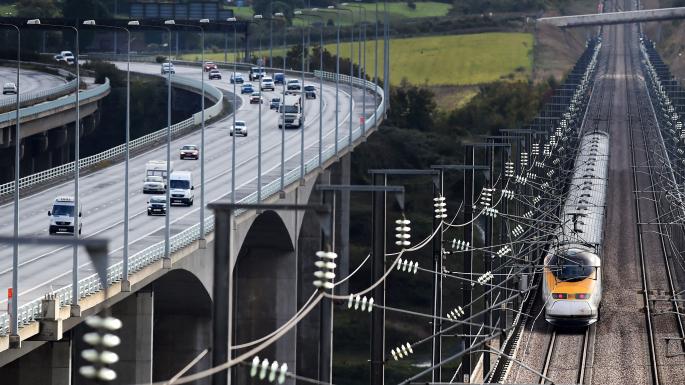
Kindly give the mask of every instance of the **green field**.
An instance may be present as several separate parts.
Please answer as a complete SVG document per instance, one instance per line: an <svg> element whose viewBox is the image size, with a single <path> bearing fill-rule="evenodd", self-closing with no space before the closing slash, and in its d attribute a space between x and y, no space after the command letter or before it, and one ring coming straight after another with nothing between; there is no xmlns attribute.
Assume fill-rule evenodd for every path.
<svg viewBox="0 0 685 385"><path fill-rule="evenodd" d="M6 17L11 16L15 16L16 14L16 8L15 4L2 4L4 5L0 5L0 16Z"/></svg>
<svg viewBox="0 0 685 385"><path fill-rule="evenodd" d="M530 74L532 61L530 53L533 43L533 35L524 33L485 33L481 34L423 37L390 40L391 83L397 85L405 78L414 84L441 85L469 85L487 83L512 75L516 79L527 78ZM373 41L367 43L366 53L367 73L372 74L374 67L374 51L375 45ZM341 49L341 57L349 57L349 44ZM383 43L381 40L378 45L379 61L382 61ZM335 53L335 45L328 44L325 48ZM378 66L379 73L382 73L382 62Z"/></svg>
<svg viewBox="0 0 685 385"><path fill-rule="evenodd" d="M405 2L399 3L387 3L387 10L392 21L395 21L407 18L414 18L437 17L446 16L451 7L450 4L435 2L416 2L416 9L410 9ZM240 19L251 19L254 13L251 7L233 7L232 9L236 17ZM375 21L375 4L365 3L359 3L365 10L367 21ZM349 12L342 11L340 14L343 24L349 24ZM358 20L359 8L355 6L348 8L355 12L355 20ZM326 17L335 19L335 13L326 11L321 15L326 15ZM379 3L379 18L383 10L383 6ZM364 15L364 11L362 11L362 16Z"/></svg>
<svg viewBox="0 0 685 385"><path fill-rule="evenodd" d="M533 42L531 33L483 33L481 34L422 37L391 40L391 84L398 85L404 77L413 84L440 85L470 85L487 83L502 79L526 79L530 76L532 59L530 53ZM372 77L374 72L374 40L367 42L366 53L366 61L367 73ZM379 57L378 76L382 76L383 69L382 62L383 44L382 40L378 43ZM341 44L341 57L350 57L350 44ZM207 54L207 60L223 61L223 53ZM187 60L199 60L199 54L189 54L182 57ZM335 54L336 44L327 44L324 48ZM273 52L274 56L282 56L283 48L274 48ZM268 57L268 51L254 52ZM355 44L354 55L357 63L357 49ZM233 56L229 54L229 61L233 61Z"/></svg>

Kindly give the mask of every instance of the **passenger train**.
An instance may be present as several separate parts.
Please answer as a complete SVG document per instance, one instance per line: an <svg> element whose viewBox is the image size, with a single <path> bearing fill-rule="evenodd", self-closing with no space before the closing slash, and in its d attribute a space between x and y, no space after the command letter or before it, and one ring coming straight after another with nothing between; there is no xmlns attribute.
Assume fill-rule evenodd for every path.
<svg viewBox="0 0 685 385"><path fill-rule="evenodd" d="M546 321L557 326L586 326L598 321L602 290L602 282L601 257L605 211L606 191L608 172L609 150L609 136L606 132L593 131L584 135L581 140L567 197L561 213L562 224L557 231L556 240L545 256L544 261L542 291Z"/></svg>

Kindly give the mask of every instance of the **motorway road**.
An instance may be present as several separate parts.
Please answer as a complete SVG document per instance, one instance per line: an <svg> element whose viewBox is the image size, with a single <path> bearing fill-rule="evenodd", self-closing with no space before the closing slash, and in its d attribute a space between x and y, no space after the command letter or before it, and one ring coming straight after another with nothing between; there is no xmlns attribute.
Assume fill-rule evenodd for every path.
<svg viewBox="0 0 685 385"><path fill-rule="evenodd" d="M124 197L123 192L124 164L120 163L82 177L80 187L83 212L83 237L105 237L110 239L111 264L122 259ZM71 284L72 249L67 247L35 246L23 246L20 250L19 288L19 305L41 297L44 293ZM141 194L146 161L165 159L166 146L161 146L130 159L130 256L164 238L164 217L150 217L146 215L146 203L150 195ZM231 168L231 138L227 132L233 117L227 117L206 127L205 166L207 203L223 198L230 192ZM259 105L250 105L247 96L241 96L243 103L236 116L248 123L248 137L237 137L236 142L236 158L238 163L236 175L237 197L241 199L256 189L258 125ZM20 199L20 236L48 236L48 214L54 197L73 194L73 180ZM185 144L200 144L200 130L172 142L171 147L175 170L192 170L195 189L195 205L190 207L173 206L171 210L171 230L173 235L200 221L200 160L178 160L178 149ZM265 103L262 107L262 151L263 185L279 177L281 131L277 125L277 114ZM305 105L306 124L305 131L305 162L318 154L319 120L319 101L308 100ZM333 145L335 114L335 86L325 82L323 92L324 101L323 116L324 149ZM300 142L300 129L286 130L286 172L299 164ZM12 245L0 245L0 292L11 286ZM349 95L341 91L339 100L341 137L346 137L349 129ZM0 234L12 234L13 205L9 203L0 207L0 216L8 219L0 223ZM81 248L79 262L79 279L94 272L85 251ZM353 97L355 130L361 114L363 91L356 88ZM138 63L131 66L134 71L159 75L159 65ZM176 66L177 76L200 76L200 68ZM210 83L226 91L234 89L226 79ZM372 113L373 95L367 94L367 116ZM4 294L0 301L0 312L6 309ZM274 94L266 91L264 95L267 100Z"/></svg>
<svg viewBox="0 0 685 385"><path fill-rule="evenodd" d="M43 72L38 71L21 69L20 74L19 92L22 94L32 92L46 90L53 88L66 83L65 79L59 76L53 75ZM16 83L16 68L8 67L0 67L0 86L1 86L8 82ZM15 100L15 95L0 95L0 104L5 102L7 100Z"/></svg>

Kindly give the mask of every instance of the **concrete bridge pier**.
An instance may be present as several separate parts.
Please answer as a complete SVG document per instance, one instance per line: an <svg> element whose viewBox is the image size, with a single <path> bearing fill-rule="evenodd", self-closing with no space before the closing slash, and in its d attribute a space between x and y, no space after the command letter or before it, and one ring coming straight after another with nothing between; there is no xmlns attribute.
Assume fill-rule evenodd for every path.
<svg viewBox="0 0 685 385"><path fill-rule="evenodd" d="M27 175L35 173L39 171L51 168L51 161L52 157L49 151L47 151L49 147L49 139L47 133L40 133L27 138L31 154L34 154L27 163L25 167L22 167L23 171L27 171Z"/></svg>
<svg viewBox="0 0 685 385"><path fill-rule="evenodd" d="M296 292L298 274L295 250L287 227L279 215L272 211L266 211L258 216L251 226L238 255L233 274L234 280L234 337L235 345L246 343L267 335L282 325L294 315L297 309ZM295 332L291 331L262 352L259 356L295 367ZM249 377L249 368L239 367L235 369L236 384L258 384L260 379ZM237 350L233 356L240 354L243 350ZM293 381L285 381L291 385Z"/></svg>
<svg viewBox="0 0 685 385"><path fill-rule="evenodd" d="M198 276L184 269L178 269L171 271L163 277L150 285L155 290L154 307L153 381L164 381L170 379L211 345L212 325L210 296ZM207 354L185 374L187 375L210 368L211 354ZM192 383L196 385L211 385L211 378L206 378Z"/></svg>
<svg viewBox="0 0 685 385"><path fill-rule="evenodd" d="M327 352L330 346L330 340L321 340L321 306L313 311L298 325L297 356L297 372L306 377L319 379L319 365L323 363L323 370L327 373L331 371L330 364L330 356L321 357L319 353L320 347ZM298 270L301 277L298 289L298 308L302 308L314 289L312 282L315 269L316 251L322 250L325 246L318 218L312 212L306 212L303 218L298 239ZM336 281L348 276L349 272L349 214L350 192L329 192L323 193L314 189L309 197L308 203L331 203L335 194L334 250L338 255L336 273ZM351 154L347 154L321 174L317 179L317 184L350 185ZM335 289L336 294L347 294L348 286L343 283ZM330 311L330 307L325 306L325 311ZM323 334L328 335L327 330Z"/></svg>
<svg viewBox="0 0 685 385"><path fill-rule="evenodd" d="M72 351L72 345L71 340L66 335L62 340L53 342L48 342L28 354L1 368L0 369L0 382L4 384L23 385L33 385L37 384L46 385L71 385L72 373L71 361Z"/></svg>

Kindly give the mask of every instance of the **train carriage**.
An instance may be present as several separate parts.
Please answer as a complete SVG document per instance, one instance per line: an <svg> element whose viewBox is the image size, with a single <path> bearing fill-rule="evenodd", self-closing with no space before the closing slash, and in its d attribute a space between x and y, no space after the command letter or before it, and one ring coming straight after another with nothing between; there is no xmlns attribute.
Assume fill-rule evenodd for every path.
<svg viewBox="0 0 685 385"><path fill-rule="evenodd" d="M542 291L546 320L553 325L564 326L575 326L590 325L598 320L602 289L601 255L605 214L606 190L608 173L609 135L604 132L595 131L586 134L582 137L567 197L561 213L562 224L556 235L557 240L547 253L544 260L543 283Z"/></svg>

